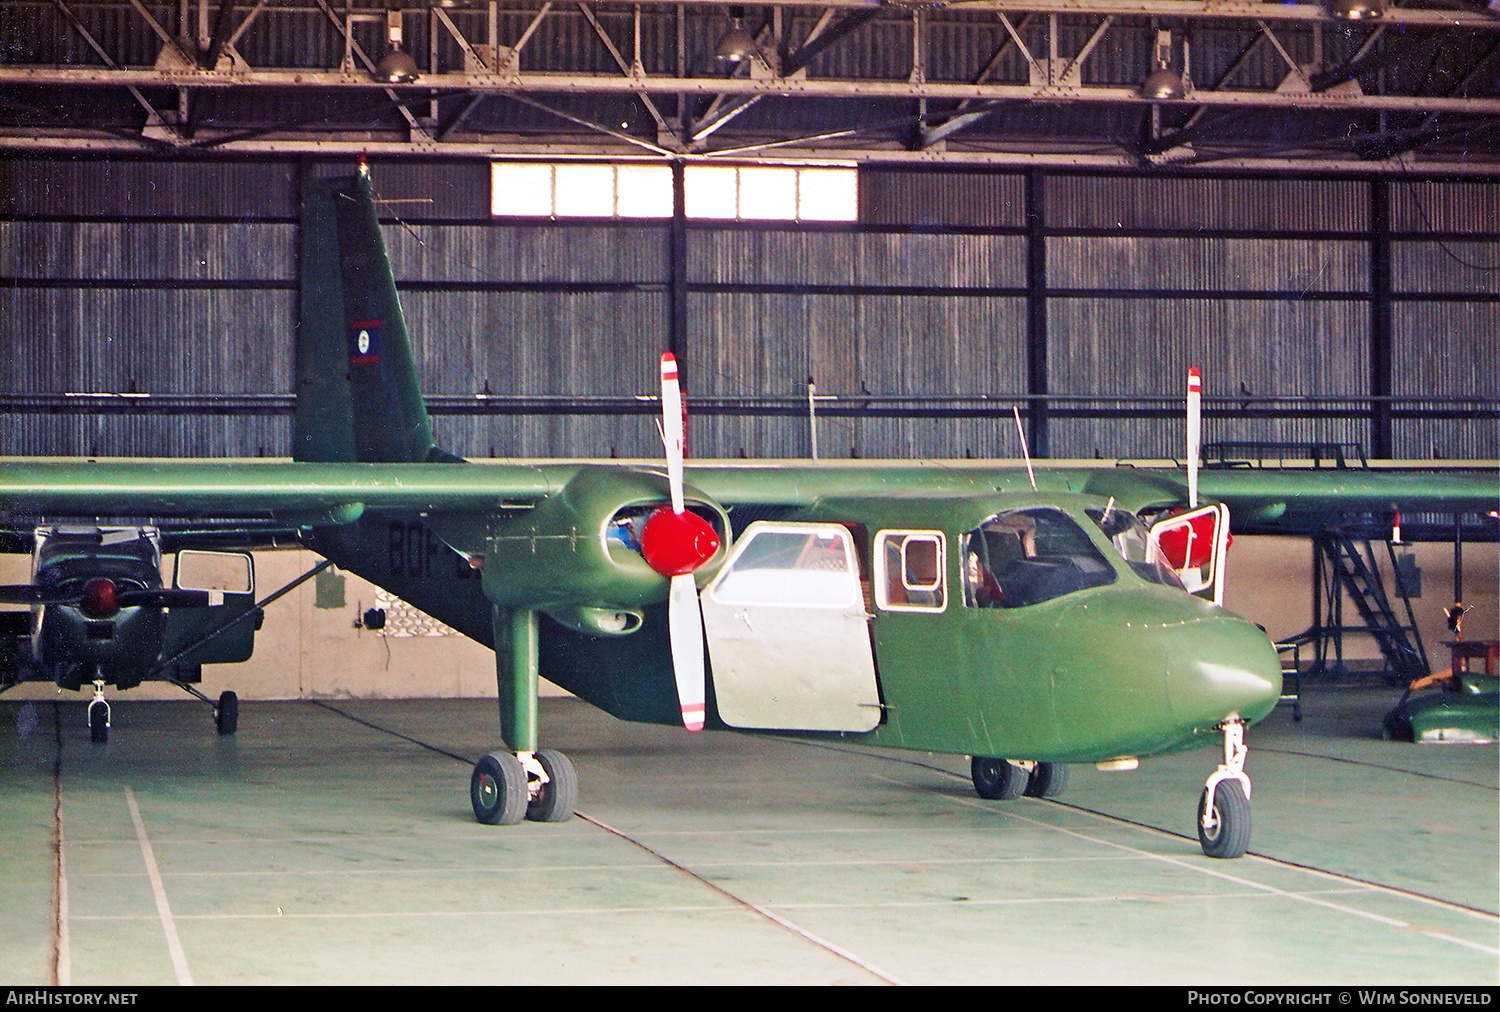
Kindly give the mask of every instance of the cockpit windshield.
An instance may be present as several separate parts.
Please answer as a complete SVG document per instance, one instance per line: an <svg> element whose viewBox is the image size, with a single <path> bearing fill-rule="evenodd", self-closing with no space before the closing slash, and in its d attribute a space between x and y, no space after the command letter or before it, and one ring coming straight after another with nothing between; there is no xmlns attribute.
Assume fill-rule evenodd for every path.
<svg viewBox="0 0 1500 1012"><path fill-rule="evenodd" d="M1086 511L1112 543L1120 554L1136 573L1148 581L1185 590L1177 574L1151 545L1148 531L1144 524L1129 510L1115 507L1112 503L1104 509L1090 509Z"/></svg>
<svg viewBox="0 0 1500 1012"><path fill-rule="evenodd" d="M1065 512L1048 506L1000 513L964 536L965 600L970 607L1018 608L1037 604L1080 590L1107 585L1116 579L1115 571L1082 528Z"/></svg>

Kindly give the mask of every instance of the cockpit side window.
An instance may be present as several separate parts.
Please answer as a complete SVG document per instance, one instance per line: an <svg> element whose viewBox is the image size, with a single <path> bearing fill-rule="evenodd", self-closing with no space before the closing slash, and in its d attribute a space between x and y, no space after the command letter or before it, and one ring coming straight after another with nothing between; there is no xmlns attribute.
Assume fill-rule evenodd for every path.
<svg viewBox="0 0 1500 1012"><path fill-rule="evenodd" d="M1149 532L1143 523L1130 511L1114 506L1112 501L1104 510L1090 508L1085 512L1098 525L1133 571L1148 581L1187 591L1176 573L1151 544Z"/></svg>
<svg viewBox="0 0 1500 1012"><path fill-rule="evenodd" d="M965 604L971 607L1017 608L1038 604L1073 592L1112 583L1117 578L1114 569L1076 522L1060 510L1042 507L999 514L963 536L961 548L964 554Z"/></svg>

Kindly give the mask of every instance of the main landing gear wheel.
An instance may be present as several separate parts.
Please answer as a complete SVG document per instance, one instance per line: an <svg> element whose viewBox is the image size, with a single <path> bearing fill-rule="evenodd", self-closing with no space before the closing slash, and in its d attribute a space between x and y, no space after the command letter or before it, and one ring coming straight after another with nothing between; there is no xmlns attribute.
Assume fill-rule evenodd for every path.
<svg viewBox="0 0 1500 1012"><path fill-rule="evenodd" d="M991 800L1013 800L1023 795L1030 777L1025 770L1003 759L975 756L971 758L971 777L974 788L979 796Z"/></svg>
<svg viewBox="0 0 1500 1012"><path fill-rule="evenodd" d="M492 825L515 825L527 816L529 798L527 774L520 760L510 752L495 752L481 759L474 768L470 785L471 802L476 819L482 823Z"/></svg>
<svg viewBox="0 0 1500 1012"><path fill-rule="evenodd" d="M1199 838L1204 854L1212 858L1231 859L1241 857L1247 850L1251 832L1251 809L1239 780L1227 779L1219 783L1213 794L1212 809L1205 814L1209 804L1209 791L1205 790L1200 799L1198 815Z"/></svg>
<svg viewBox="0 0 1500 1012"><path fill-rule="evenodd" d="M1023 794L1029 797L1042 798L1052 798L1061 795L1068 784L1068 768L1064 763L1037 762L1031 771Z"/></svg>
<svg viewBox="0 0 1500 1012"><path fill-rule="evenodd" d="M220 736L234 735L237 730L238 708L237 694L232 691L225 691L220 695L215 712L215 720L217 732Z"/></svg>
<svg viewBox="0 0 1500 1012"><path fill-rule="evenodd" d="M578 793L577 775L572 763L563 753L555 750L539 750L534 757L548 777L545 783L539 781L534 784L525 815L526 819L539 822L564 822L573 815Z"/></svg>
<svg viewBox="0 0 1500 1012"><path fill-rule="evenodd" d="M98 744L107 743L110 724L110 708L107 702L101 699L96 699L90 703L88 710L88 722L90 730L91 742Z"/></svg>

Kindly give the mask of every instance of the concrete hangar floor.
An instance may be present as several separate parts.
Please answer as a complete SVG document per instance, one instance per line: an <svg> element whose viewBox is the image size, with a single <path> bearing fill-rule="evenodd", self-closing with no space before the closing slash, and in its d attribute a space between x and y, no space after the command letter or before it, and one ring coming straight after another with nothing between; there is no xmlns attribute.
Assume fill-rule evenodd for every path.
<svg viewBox="0 0 1500 1012"><path fill-rule="evenodd" d="M984 802L972 792L962 758L862 751L781 739L625 725L569 698L543 700L543 740L571 754L581 775L580 815L562 825L479 826L468 811L469 765L495 742L492 700L245 702L237 737L218 739L201 704L120 700L108 745L89 744L83 702L0 700L0 835L6 850L0 894L0 980L13 985L550 983L555 984L911 983L1392 984L1495 985L1500 979L1496 745L1418 745L1380 741L1378 721L1399 693L1386 687L1311 687L1302 724L1280 708L1250 733L1255 823L1250 855L1234 862L1204 858L1193 834L1194 797L1218 758L1211 749L1155 760L1125 775L1075 767L1068 792L1056 801Z"/></svg>

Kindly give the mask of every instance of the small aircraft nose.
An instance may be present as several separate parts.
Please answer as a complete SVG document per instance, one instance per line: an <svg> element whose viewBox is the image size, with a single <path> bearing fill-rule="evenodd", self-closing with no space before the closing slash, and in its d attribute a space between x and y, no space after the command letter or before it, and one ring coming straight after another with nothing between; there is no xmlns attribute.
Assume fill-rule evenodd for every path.
<svg viewBox="0 0 1500 1012"><path fill-rule="evenodd" d="M1185 625L1169 652L1167 685L1169 703L1174 716L1206 729L1234 716L1252 723L1272 711L1280 695L1282 680L1280 661L1273 646L1262 629L1239 617L1223 613Z"/></svg>

